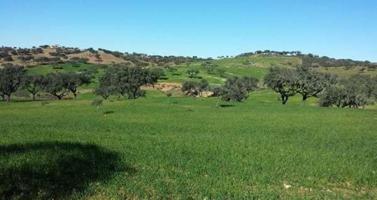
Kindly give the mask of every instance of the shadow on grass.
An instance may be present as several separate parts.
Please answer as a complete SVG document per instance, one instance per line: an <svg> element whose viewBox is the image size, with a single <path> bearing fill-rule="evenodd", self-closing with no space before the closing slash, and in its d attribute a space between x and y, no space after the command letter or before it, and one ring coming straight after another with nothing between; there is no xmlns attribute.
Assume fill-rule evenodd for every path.
<svg viewBox="0 0 377 200"><path fill-rule="evenodd" d="M219 107L224 108L233 107L236 105L228 104L220 104Z"/></svg>
<svg viewBox="0 0 377 200"><path fill-rule="evenodd" d="M20 144L16 144L4 146L0 146L0 199L62 199L69 198L72 194L84 193L90 183L105 181L111 178L115 172L125 171L131 175L135 170L120 162L118 154L94 145L76 143L60 142L39 142L41 143Z"/></svg>
<svg viewBox="0 0 377 200"><path fill-rule="evenodd" d="M108 111L104 111L103 114L106 115L112 114L116 112L115 111L109 110Z"/></svg>

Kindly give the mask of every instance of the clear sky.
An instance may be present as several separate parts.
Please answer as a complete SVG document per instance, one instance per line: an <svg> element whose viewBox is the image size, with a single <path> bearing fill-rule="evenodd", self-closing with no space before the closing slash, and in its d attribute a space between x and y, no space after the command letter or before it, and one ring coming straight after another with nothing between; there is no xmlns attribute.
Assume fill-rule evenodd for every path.
<svg viewBox="0 0 377 200"><path fill-rule="evenodd" d="M179 55L213 57L224 55L234 55L245 52L268 49L273 50L299 50L306 53L312 53L339 58L351 58L355 59L377 61L377 0L371 0L222 0L72 0L0 0L0 45L25 47L38 46L44 44L58 44L66 46L85 48L89 47L131 52L167 55Z"/></svg>

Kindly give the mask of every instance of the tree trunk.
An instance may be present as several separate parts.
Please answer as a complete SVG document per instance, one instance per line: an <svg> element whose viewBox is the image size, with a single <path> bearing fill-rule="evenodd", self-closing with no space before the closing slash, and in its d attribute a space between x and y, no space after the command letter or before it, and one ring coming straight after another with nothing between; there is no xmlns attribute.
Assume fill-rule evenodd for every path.
<svg viewBox="0 0 377 200"><path fill-rule="evenodd" d="M288 96L284 95L281 96L282 102L282 104L285 105L286 104L288 100Z"/></svg>
<svg viewBox="0 0 377 200"><path fill-rule="evenodd" d="M6 101L9 103L11 100L11 95L10 94L6 96Z"/></svg>
<svg viewBox="0 0 377 200"><path fill-rule="evenodd" d="M303 95L302 101L306 101L308 98L308 96L307 95Z"/></svg>
<svg viewBox="0 0 377 200"><path fill-rule="evenodd" d="M61 100L63 96L61 95L55 94L57 95L53 95L55 96L59 99L57 100Z"/></svg>
<svg viewBox="0 0 377 200"><path fill-rule="evenodd" d="M35 101L35 95L37 94L32 94L32 100Z"/></svg>

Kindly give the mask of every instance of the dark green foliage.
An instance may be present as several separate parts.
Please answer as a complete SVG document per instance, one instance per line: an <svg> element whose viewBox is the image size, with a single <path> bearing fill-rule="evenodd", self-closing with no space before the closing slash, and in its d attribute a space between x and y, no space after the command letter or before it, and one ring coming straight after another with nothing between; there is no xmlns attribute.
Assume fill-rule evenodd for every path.
<svg viewBox="0 0 377 200"><path fill-rule="evenodd" d="M316 97L326 88L336 83L336 79L335 77L330 75L331 74L325 74L314 71L309 67L301 66L296 69L297 77L298 84L297 93L301 94L302 96L303 101L310 97Z"/></svg>
<svg viewBox="0 0 377 200"><path fill-rule="evenodd" d="M50 73L44 78L43 83L43 87L44 91L54 96L55 97L60 100L69 93L69 91L65 82L65 79L63 75L59 73Z"/></svg>
<svg viewBox="0 0 377 200"><path fill-rule="evenodd" d="M290 96L294 96L297 92L298 88L298 79L295 70L290 69L286 68L272 67L269 71L264 78L264 80L265 84L276 92L279 93L281 98L282 104L286 104Z"/></svg>
<svg viewBox="0 0 377 200"><path fill-rule="evenodd" d="M35 99L36 94L42 90L43 88L43 76L39 75L26 75L23 80L23 84L22 84L24 89L28 91L32 96L33 102Z"/></svg>
<svg viewBox="0 0 377 200"><path fill-rule="evenodd" d="M25 75L25 71L24 67L16 65L7 65L2 69L0 69L0 96L4 99L5 99L9 102L11 99L11 95L21 86L23 77Z"/></svg>
<svg viewBox="0 0 377 200"><path fill-rule="evenodd" d="M61 73L60 76L62 76L64 87L73 94L76 99L77 95L77 91L78 87L84 84L88 84L91 82L91 78L90 75L82 73L83 74L71 73Z"/></svg>
<svg viewBox="0 0 377 200"><path fill-rule="evenodd" d="M113 77L112 71L113 71L112 69L108 69L104 75L99 79L99 86L95 89L94 93L97 95L101 96L105 99L108 99L111 95L115 93L116 90L115 85L112 85L112 75ZM115 70L114 73L116 73Z"/></svg>
<svg viewBox="0 0 377 200"><path fill-rule="evenodd" d="M77 93L77 89L78 87L81 83L81 81L78 74L72 73L62 73L61 76L63 77L64 87L73 94L76 99Z"/></svg>
<svg viewBox="0 0 377 200"><path fill-rule="evenodd" d="M355 87L339 86L333 86L326 90L325 92L321 97L319 102L321 106L326 107L332 106L335 105L335 106L344 108L345 107L354 108L358 108L363 106L367 104L368 103L368 99L367 98L364 94L360 93L356 90L355 91Z"/></svg>
<svg viewBox="0 0 377 200"><path fill-rule="evenodd" d="M257 87L258 80L256 78L250 77L234 77L227 79L227 80L222 88L222 91L220 91L221 95L221 99L225 101L234 101L241 102L247 99L248 97L249 92L250 92L256 89Z"/></svg>
<svg viewBox="0 0 377 200"><path fill-rule="evenodd" d="M209 85L208 81L204 79L203 79L199 81L188 80L188 81L183 82L182 86L182 90L186 95L191 96L200 96L202 92L206 91L208 89Z"/></svg>
<svg viewBox="0 0 377 200"><path fill-rule="evenodd" d="M147 69L146 78L146 84L148 84L155 85L153 84L157 83L158 79L159 79L164 76L165 76L164 70L161 68L152 68L148 70Z"/></svg>
<svg viewBox="0 0 377 200"><path fill-rule="evenodd" d="M56 97L60 100L70 92L74 95L75 99L77 97L78 87L82 85L91 83L91 81L92 75L88 73L74 73L71 72L67 73L51 73L44 77L42 82L44 91Z"/></svg>
<svg viewBox="0 0 377 200"><path fill-rule="evenodd" d="M316 55L310 54L306 55L301 55L301 58L306 65L306 66L311 67L316 67L320 66L325 67L344 67L349 68L359 66L364 66L370 68L377 68L377 64L376 63L372 63L368 61L359 61L348 59L340 59L330 58L326 56L322 56L322 57Z"/></svg>
<svg viewBox="0 0 377 200"><path fill-rule="evenodd" d="M355 75L351 77L350 78L350 82L354 82L356 84L360 86L359 90L366 95L368 99L373 100L377 100L377 78L376 76L372 77L368 75Z"/></svg>
<svg viewBox="0 0 377 200"><path fill-rule="evenodd" d="M372 78L368 76L358 75L353 76L348 79L343 79L339 81L339 83L328 88L321 97L319 102L320 106L327 107L331 106L357 108L362 107L371 102L375 101L374 93L376 92L375 78L376 77Z"/></svg>
<svg viewBox="0 0 377 200"><path fill-rule="evenodd" d="M210 89L213 94L212 93L212 97L217 97L221 96L223 89L221 86L217 86L213 87Z"/></svg>
<svg viewBox="0 0 377 200"><path fill-rule="evenodd" d="M199 74L199 70L197 69L189 69L185 72L187 73L189 78L197 78L198 74Z"/></svg>
<svg viewBox="0 0 377 200"><path fill-rule="evenodd" d="M96 93L102 96L106 99L109 95L114 94L118 94L122 96L126 96L130 99L135 99L139 97L144 96L145 92L140 89L141 86L147 84L152 84L156 83L159 77L157 73L144 68L127 66L122 65L118 65L107 69L104 75L100 79L99 87L97 88Z"/></svg>
<svg viewBox="0 0 377 200"><path fill-rule="evenodd" d="M94 94L98 95L104 98L104 99L108 99L113 93L114 90L112 90L111 86L107 86L103 84L99 84L101 85L95 89Z"/></svg>

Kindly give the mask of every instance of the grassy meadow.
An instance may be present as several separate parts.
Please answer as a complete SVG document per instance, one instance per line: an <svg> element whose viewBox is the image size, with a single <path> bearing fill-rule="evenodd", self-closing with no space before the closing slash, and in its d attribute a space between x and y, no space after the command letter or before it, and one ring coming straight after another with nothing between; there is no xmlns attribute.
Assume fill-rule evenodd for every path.
<svg viewBox="0 0 377 200"><path fill-rule="evenodd" d="M253 93L246 103L216 105L217 98L167 97L158 91L149 91L146 98L135 100L122 100L112 99L99 108L91 106L92 94L82 95L76 100L4 103L0 103L0 130L1 134L0 149L0 178L7 181L1 182L0 189L2 196L13 186L24 193L7 195L22 198L22 194L38 198L111 199L111 198L154 199L166 198L173 199L241 199L260 198L264 199L317 198L349 198L372 199L377 197L377 162L376 158L377 146L377 112L373 109L359 110L327 108L320 108L315 105L315 99L304 104L296 97L286 106L280 105L275 94L263 90Z"/></svg>
<svg viewBox="0 0 377 200"><path fill-rule="evenodd" d="M21 97L10 103L0 102L0 199L278 199L377 199L377 106L370 106L365 109L320 108L313 97L303 104L299 96L294 97L283 107L278 100L278 95L269 90L261 89L252 93L245 103L224 103L215 98L197 98L175 95L168 97L160 91L148 90L146 97L135 100L127 100L113 97L98 108L90 105L96 97L90 92L96 82L82 89L77 99L28 101ZM300 62L294 58L256 58L217 59L218 67L225 69L227 75L250 75L261 79L268 70L268 66L282 63L290 67ZM166 82L181 82L187 79L186 69L195 68L200 70L199 76L206 79L212 84L222 84L226 78L205 72L200 63L179 66L175 72L166 71ZM103 71L101 67L92 65L71 66L66 64L59 66L39 66L29 69L29 73L42 74L57 71L74 71L97 68L99 76Z"/></svg>

